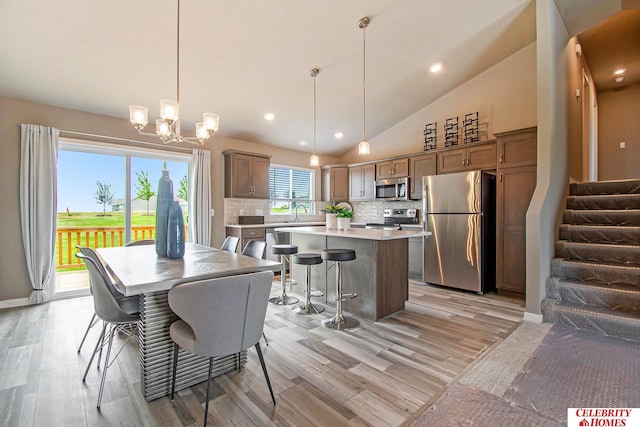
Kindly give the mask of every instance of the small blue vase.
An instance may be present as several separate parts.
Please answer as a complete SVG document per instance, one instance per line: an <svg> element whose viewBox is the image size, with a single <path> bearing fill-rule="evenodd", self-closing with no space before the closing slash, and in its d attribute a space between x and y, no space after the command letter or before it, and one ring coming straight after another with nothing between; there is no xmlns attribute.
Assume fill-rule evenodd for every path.
<svg viewBox="0 0 640 427"><path fill-rule="evenodd" d="M167 235L167 256L172 259L178 259L183 258L185 251L185 236L183 214L178 201L174 201L169 212Z"/></svg>
<svg viewBox="0 0 640 427"><path fill-rule="evenodd" d="M163 171L158 184L158 188L156 212L155 247L157 255L163 257L167 257L167 235L169 212L173 202L173 184L165 164Z"/></svg>

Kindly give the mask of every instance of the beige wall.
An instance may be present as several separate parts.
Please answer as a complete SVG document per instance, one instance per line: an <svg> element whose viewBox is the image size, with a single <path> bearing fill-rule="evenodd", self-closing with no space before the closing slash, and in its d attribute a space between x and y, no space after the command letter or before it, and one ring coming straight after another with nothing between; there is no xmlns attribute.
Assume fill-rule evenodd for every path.
<svg viewBox="0 0 640 427"><path fill-rule="evenodd" d="M598 101L598 180L606 180L640 178L640 83L619 89L599 92ZM621 141L625 142L626 148L622 149L618 146Z"/></svg>
<svg viewBox="0 0 640 427"><path fill-rule="evenodd" d="M0 161L0 179L2 183L2 196L0 230L2 241L0 252L0 301L27 298L31 289L28 281L20 230L19 205L19 182L20 142L19 123L31 123L54 127L65 130L139 140L146 140L131 127L129 120L116 118L4 98L0 98L0 147L2 154ZM203 148L212 150L212 203L216 213L212 222L212 245L220 245L224 237L223 219L224 193L223 173L224 167L222 151L232 148L239 150L271 154L274 163L296 166L307 166L310 154L302 152L281 149L250 142L223 138L214 136ZM334 157L321 157L321 164L336 162ZM318 173L316 178L318 198L320 193L320 177ZM168 150L168 148L158 143L158 148ZM154 138L146 138L150 142L159 142Z"/></svg>
<svg viewBox="0 0 640 427"><path fill-rule="evenodd" d="M438 148L444 147L444 124L448 118L459 117L460 125L466 114L478 111L480 127L488 132L480 140L492 139L494 133L518 129L536 125L536 43L534 42L468 81L392 127L370 140L371 154L366 160L372 160L423 151L424 143L423 131L427 123L437 122ZM340 158L343 163L354 163L364 161L364 156L358 156L357 147Z"/></svg>

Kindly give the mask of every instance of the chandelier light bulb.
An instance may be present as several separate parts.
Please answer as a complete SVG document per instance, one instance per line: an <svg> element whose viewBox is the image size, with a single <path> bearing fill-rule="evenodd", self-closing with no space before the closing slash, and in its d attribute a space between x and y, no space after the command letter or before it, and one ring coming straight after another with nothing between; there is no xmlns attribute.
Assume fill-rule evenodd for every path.
<svg viewBox="0 0 640 427"><path fill-rule="evenodd" d="M139 130L145 127L148 123L148 110L146 107L137 105L129 105L130 115L130 121L135 128Z"/></svg>
<svg viewBox="0 0 640 427"><path fill-rule="evenodd" d="M313 153L310 158L310 166L313 167L318 167L320 164L319 156L317 154Z"/></svg>
<svg viewBox="0 0 640 427"><path fill-rule="evenodd" d="M203 116L203 127L207 130L212 132L216 132L218 130L219 120L220 119L219 115L212 113L204 113Z"/></svg>
<svg viewBox="0 0 640 427"><path fill-rule="evenodd" d="M156 131L157 135L161 137L161 139L165 139L171 136L171 129L169 124L164 121L164 119L156 119Z"/></svg>

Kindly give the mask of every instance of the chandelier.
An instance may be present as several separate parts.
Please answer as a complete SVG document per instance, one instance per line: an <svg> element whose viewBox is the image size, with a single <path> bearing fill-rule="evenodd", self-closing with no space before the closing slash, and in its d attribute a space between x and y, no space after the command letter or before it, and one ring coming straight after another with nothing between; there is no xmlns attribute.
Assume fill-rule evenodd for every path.
<svg viewBox="0 0 640 427"><path fill-rule="evenodd" d="M366 114L366 107L365 109L366 101L366 29L369 24L369 17L362 17L358 22L358 27L363 30L363 117L362 140L358 146L358 155L370 155L370 148L369 144L366 140L365 134Z"/></svg>
<svg viewBox="0 0 640 427"><path fill-rule="evenodd" d="M310 166L315 167L319 166L320 160L319 162L319 157L316 153L316 77L319 72L319 68L314 68L310 71L310 75L313 79L313 140L313 153L310 158Z"/></svg>
<svg viewBox="0 0 640 427"><path fill-rule="evenodd" d="M180 0L177 0L177 22L176 87L176 101L166 99L160 100L160 112L161 118L156 120L156 134L143 132L144 127L148 124L148 110L145 106L135 105L129 105L130 121L136 130L142 135L153 136L157 135L162 140L164 144L175 142L187 142L198 145L201 145L218 130L219 118L218 114L208 113L204 113L202 122L196 123L196 137L186 137L181 134L179 110L180 96Z"/></svg>

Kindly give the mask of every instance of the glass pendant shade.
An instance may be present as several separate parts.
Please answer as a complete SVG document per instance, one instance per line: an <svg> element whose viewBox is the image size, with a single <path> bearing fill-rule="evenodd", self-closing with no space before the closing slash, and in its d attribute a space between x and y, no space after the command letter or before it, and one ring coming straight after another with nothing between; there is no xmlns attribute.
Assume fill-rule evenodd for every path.
<svg viewBox="0 0 640 427"><path fill-rule="evenodd" d="M310 166L314 167L318 167L320 164L319 156L317 154L313 153L310 158Z"/></svg>
<svg viewBox="0 0 640 427"><path fill-rule="evenodd" d="M148 110L146 107L137 105L129 105L130 115L130 121L136 129L142 129L147 125L148 121Z"/></svg>
<svg viewBox="0 0 640 427"><path fill-rule="evenodd" d="M171 136L171 129L169 124L162 119L156 119L156 134L162 138L165 139Z"/></svg>
<svg viewBox="0 0 640 427"><path fill-rule="evenodd" d="M219 115L212 113L204 113L203 116L203 125L204 129L205 129L212 132L212 133L217 131L218 130L219 120L220 119Z"/></svg>
<svg viewBox="0 0 640 427"><path fill-rule="evenodd" d="M360 142L358 148L358 154L361 155L369 155L370 153L370 147L368 142L364 140Z"/></svg>
<svg viewBox="0 0 640 427"><path fill-rule="evenodd" d="M200 142L203 142L209 138L210 134L209 130L204 127L204 123L203 122L199 122L197 123L196 124L196 136Z"/></svg>
<svg viewBox="0 0 640 427"><path fill-rule="evenodd" d="M179 117L179 105L177 102L170 100L164 99L160 101L161 112L160 110L162 119L170 123L177 121Z"/></svg>

